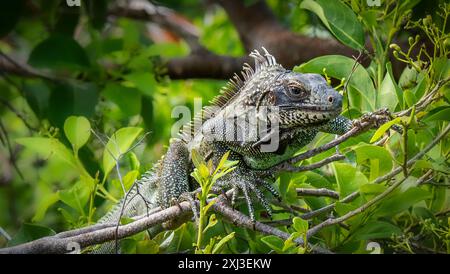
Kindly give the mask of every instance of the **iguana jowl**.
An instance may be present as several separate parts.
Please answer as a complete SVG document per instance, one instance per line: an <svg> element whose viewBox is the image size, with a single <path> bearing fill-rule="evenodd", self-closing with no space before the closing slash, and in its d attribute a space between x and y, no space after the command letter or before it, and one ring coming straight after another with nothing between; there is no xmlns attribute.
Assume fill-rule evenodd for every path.
<svg viewBox="0 0 450 274"><path fill-rule="evenodd" d="M262 189L266 189L276 196L277 192L271 184L271 175L264 171L290 158L301 148L310 142L319 131L335 134L343 134L351 128L353 122L339 115L342 107L342 96L335 90L329 86L323 77L317 74L303 74L284 69L263 47L263 54L255 50L249 55L255 59L255 69L245 64L242 73L243 77L235 76L223 90L222 94L215 98L191 123L183 128L181 138L171 140L167 153L151 171L145 173L128 195L124 205L124 199L99 221L99 223L117 222L121 212L128 217L144 214L149 206L166 208L173 205L179 197L196 188L193 179L190 174L194 168L190 156L191 150L196 149L205 160L211 159L215 165L227 151L231 151L229 159L239 161L238 167L217 182L216 187L233 188L244 195L251 219L255 220L253 200L259 201L270 215L272 209L264 196ZM271 150L263 149L274 137L277 141L275 148ZM261 120L265 126L259 127Z"/></svg>

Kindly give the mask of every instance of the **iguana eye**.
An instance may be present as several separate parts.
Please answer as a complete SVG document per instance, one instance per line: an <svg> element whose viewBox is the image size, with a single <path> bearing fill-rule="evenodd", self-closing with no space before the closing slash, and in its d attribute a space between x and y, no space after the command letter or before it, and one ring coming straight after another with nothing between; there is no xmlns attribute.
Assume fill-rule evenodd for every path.
<svg viewBox="0 0 450 274"><path fill-rule="evenodd" d="M293 99L298 100L303 98L307 95L306 91L303 87L295 86L289 86L287 92L288 90L287 95Z"/></svg>

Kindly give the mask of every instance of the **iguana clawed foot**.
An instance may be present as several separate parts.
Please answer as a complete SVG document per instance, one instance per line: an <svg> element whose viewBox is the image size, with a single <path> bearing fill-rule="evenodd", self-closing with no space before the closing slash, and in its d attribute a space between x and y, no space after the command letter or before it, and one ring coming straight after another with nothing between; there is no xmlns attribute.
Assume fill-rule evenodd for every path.
<svg viewBox="0 0 450 274"><path fill-rule="evenodd" d="M220 187L231 187L234 189L233 194L231 200L231 205L234 207L236 201L236 197L242 192L246 201L250 217L253 222L256 221L254 209L253 204L253 196L258 200L267 212L270 217L272 213L272 209L269 203L265 197L263 192L261 188L268 190L271 194L278 198L279 198L279 195L275 188L266 180L261 176L260 172L242 167L237 167L234 171L227 175L222 179L216 182Z"/></svg>
<svg viewBox="0 0 450 274"><path fill-rule="evenodd" d="M185 192L181 194L178 198L179 199L172 199L176 206L177 204L179 207L179 203L186 201L190 203L191 208L195 222L198 223L199 216L199 212L197 206L197 202L196 204L195 199L197 192L198 191L193 191L191 192Z"/></svg>

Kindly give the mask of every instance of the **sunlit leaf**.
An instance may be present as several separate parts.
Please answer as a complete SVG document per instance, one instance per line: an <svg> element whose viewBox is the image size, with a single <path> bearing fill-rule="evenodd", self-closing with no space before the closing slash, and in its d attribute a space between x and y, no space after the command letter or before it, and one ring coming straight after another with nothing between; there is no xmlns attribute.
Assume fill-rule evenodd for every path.
<svg viewBox="0 0 450 274"><path fill-rule="evenodd" d="M116 161L132 146L136 139L139 135L143 131L142 128L132 127L126 127L118 130L111 136L105 147L103 154L103 169L106 177L116 164Z"/></svg>
<svg viewBox="0 0 450 274"><path fill-rule="evenodd" d="M212 251L212 254L216 254L220 252L227 242L228 242L234 238L235 232L231 232L231 233L222 238L214 247Z"/></svg>
<svg viewBox="0 0 450 274"><path fill-rule="evenodd" d="M90 123L85 117L79 116L80 117L73 116L69 116L71 117L67 118L64 124L64 131L66 136L73 146L75 151L82 147L88 140L91 134L90 130L91 128Z"/></svg>
<svg viewBox="0 0 450 274"><path fill-rule="evenodd" d="M377 96L377 102L376 107L378 108L387 107L391 112L395 111L395 107L396 107L399 101L398 95L401 91L394 79L392 75L391 63L387 63L387 71Z"/></svg>
<svg viewBox="0 0 450 274"><path fill-rule="evenodd" d="M308 226L308 221L298 217L294 217L293 220L293 226L296 231L302 234L306 234L306 233L308 230L309 224Z"/></svg>
<svg viewBox="0 0 450 274"><path fill-rule="evenodd" d="M275 236L271 235L260 238L262 239L260 240L273 250L277 252L278 253L282 253L283 251L284 241L281 239Z"/></svg>
<svg viewBox="0 0 450 274"><path fill-rule="evenodd" d="M341 197L344 197L353 192L359 189L360 186L368 183L367 177L354 167L346 163L333 163L333 169L336 176L336 180L338 185L338 190Z"/></svg>
<svg viewBox="0 0 450 274"><path fill-rule="evenodd" d="M336 38L344 44L355 49L364 49L364 31L355 14L352 10L341 1L311 0L305 0L301 2L300 7L314 12L321 20L324 24L333 34Z"/></svg>
<svg viewBox="0 0 450 274"><path fill-rule="evenodd" d="M16 142L38 153L44 157L44 158L48 158L52 156L56 157L60 160L64 161L72 167L78 169L79 167L75 158L71 151L66 147L58 140L54 138L40 137L25 137L16 139Z"/></svg>
<svg viewBox="0 0 450 274"><path fill-rule="evenodd" d="M393 168L392 158L389 152L385 148L376 146L368 145L357 146L354 150L357 156L357 163L362 164L363 162L368 160L370 165L370 181L374 180L376 177L381 176L389 172Z"/></svg>
<svg viewBox="0 0 450 274"><path fill-rule="evenodd" d="M375 142L382 137L387 130L389 130L392 125L397 124L401 121L402 121L402 117L398 117L394 119L388 122L387 122L378 128L372 137L370 141L371 143Z"/></svg>

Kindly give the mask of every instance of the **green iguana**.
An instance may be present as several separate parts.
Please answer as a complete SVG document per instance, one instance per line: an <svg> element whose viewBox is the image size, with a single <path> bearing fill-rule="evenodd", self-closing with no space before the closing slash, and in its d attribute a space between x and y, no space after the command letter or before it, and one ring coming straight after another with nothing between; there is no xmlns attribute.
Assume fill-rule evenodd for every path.
<svg viewBox="0 0 450 274"><path fill-rule="evenodd" d="M262 54L256 50L249 55L256 61L254 70L248 63L244 65L241 78L236 74L223 89L221 94L211 101L211 105L203 108L190 124L183 127L179 138L173 138L165 155L153 169L145 173L128 195L106 215L98 223L117 223L120 216L129 217L144 214L150 208L158 206L165 208L170 207L197 187L190 174L194 168L189 153L195 148L205 160L211 159L215 165L227 151L231 151L229 160L239 160L237 168L216 182L216 186L225 189L233 188L235 193L242 192L248 207L250 218L255 221L253 202L258 201L271 215L271 208L263 193L264 188L278 198L278 194L271 183L272 175L264 171L290 158L313 139L319 131L342 135L352 127L352 121L339 115L342 108L342 96L328 84L322 76L317 74L302 74L285 69L263 48ZM94 252L101 253L114 251L114 241L103 245Z"/></svg>

